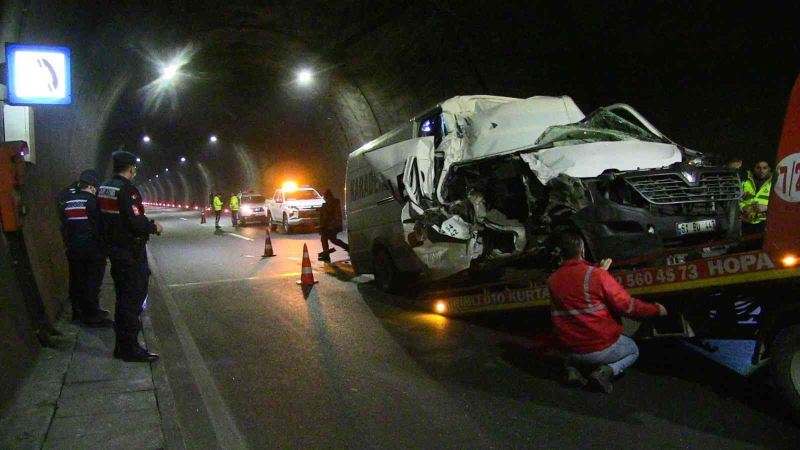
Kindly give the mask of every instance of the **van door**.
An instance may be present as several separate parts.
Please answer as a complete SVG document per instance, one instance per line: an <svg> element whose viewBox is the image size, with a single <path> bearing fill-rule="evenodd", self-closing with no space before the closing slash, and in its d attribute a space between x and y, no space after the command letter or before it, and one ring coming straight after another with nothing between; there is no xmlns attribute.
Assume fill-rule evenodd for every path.
<svg viewBox="0 0 800 450"><path fill-rule="evenodd" d="M420 138L425 143L430 145L418 146L414 154L407 157L403 173L403 183L406 196L415 204L419 205L423 199L432 200L434 188L434 154L433 141L430 137Z"/></svg>
<svg viewBox="0 0 800 450"><path fill-rule="evenodd" d="M419 161L417 167L425 167L432 166L434 139L431 135L401 142L365 153L365 157L374 170L381 175L385 182L389 184L393 193L398 200L403 197L406 167L409 163L409 156ZM417 183L421 187L433 182L426 174L423 183ZM429 187L425 192L431 192Z"/></svg>

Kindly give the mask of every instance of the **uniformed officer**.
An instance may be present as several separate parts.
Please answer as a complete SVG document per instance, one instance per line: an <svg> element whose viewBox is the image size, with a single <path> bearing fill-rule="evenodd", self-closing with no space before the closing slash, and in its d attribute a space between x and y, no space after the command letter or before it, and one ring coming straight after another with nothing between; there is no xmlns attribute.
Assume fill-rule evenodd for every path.
<svg viewBox="0 0 800 450"><path fill-rule="evenodd" d="M758 161L753 167L753 171L748 171L747 178L743 183L742 188L743 193L740 203L740 208L742 212L742 230L744 234L760 233L764 231L767 217L768 204L772 185L772 174L770 164L766 161Z"/></svg>
<svg viewBox="0 0 800 450"><path fill-rule="evenodd" d="M94 169L82 171L78 181L60 193L58 199L58 210L61 223L61 230L67 254L69 274L69 293L72 306L72 318L88 326L97 327L109 327L113 324L108 318L109 311L99 308L99 294L106 268L106 258L100 238L100 213L97 206L96 195L100 182L100 176Z"/></svg>
<svg viewBox="0 0 800 450"><path fill-rule="evenodd" d="M236 193L232 193L230 199L229 204L231 211L231 218L233 227L238 227L238 221L239 215L238 217L240 206L239 208L240 201L239 203L239 198Z"/></svg>
<svg viewBox="0 0 800 450"><path fill-rule="evenodd" d="M213 198L212 202L212 206L215 214L215 228L220 230L221 226L219 224L223 206L223 202L221 198L221 193L216 193Z"/></svg>
<svg viewBox="0 0 800 450"><path fill-rule="evenodd" d="M158 356L148 351L139 344L138 335L142 328L140 317L148 291L148 281L150 273L147 259L146 244L150 234L160 234L163 228L160 224L146 217L140 193L131 183L137 172L135 155L125 151L117 151L112 154L114 176L99 187L98 200L101 212L101 230L111 263L111 274L114 281L116 296L115 322L116 342L113 357L131 362L147 362L156 360Z"/></svg>

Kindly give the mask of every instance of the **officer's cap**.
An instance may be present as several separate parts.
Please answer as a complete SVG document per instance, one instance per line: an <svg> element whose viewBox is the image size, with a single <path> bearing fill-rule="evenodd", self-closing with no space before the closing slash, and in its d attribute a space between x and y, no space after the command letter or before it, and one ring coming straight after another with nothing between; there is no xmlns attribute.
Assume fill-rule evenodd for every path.
<svg viewBox="0 0 800 450"><path fill-rule="evenodd" d="M113 162L115 166L119 166L123 165L130 166L135 166L137 162L137 157L135 154L125 151L120 150L112 153Z"/></svg>
<svg viewBox="0 0 800 450"><path fill-rule="evenodd" d="M91 186L98 187L100 183L100 174L96 170L92 169L87 169L80 174L79 181L86 184Z"/></svg>

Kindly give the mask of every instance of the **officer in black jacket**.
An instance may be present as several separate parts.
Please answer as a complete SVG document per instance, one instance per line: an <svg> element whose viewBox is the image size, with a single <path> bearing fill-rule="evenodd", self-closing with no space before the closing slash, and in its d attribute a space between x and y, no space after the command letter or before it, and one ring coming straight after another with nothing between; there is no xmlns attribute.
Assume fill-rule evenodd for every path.
<svg viewBox="0 0 800 450"><path fill-rule="evenodd" d="M114 353L115 358L130 362L149 362L158 359L158 355L149 352L139 344L138 335L142 328L140 317L148 291L148 284L150 272L147 259L146 244L150 234L161 234L162 226L146 217L140 193L131 182L137 172L135 155L125 151L117 151L112 154L114 176L99 187L98 200L101 212L101 226L103 239L111 262L111 274L114 281L116 297L115 320L116 342Z"/></svg>
<svg viewBox="0 0 800 450"><path fill-rule="evenodd" d="M94 169L82 171L78 181L60 193L58 199L58 210L61 223L61 230L67 254L69 273L69 293L72 306L72 318L90 327L109 327L113 324L108 318L109 311L99 308L99 293L106 269L106 257L101 244L99 227L100 215L96 200L96 193L100 183L100 176Z"/></svg>

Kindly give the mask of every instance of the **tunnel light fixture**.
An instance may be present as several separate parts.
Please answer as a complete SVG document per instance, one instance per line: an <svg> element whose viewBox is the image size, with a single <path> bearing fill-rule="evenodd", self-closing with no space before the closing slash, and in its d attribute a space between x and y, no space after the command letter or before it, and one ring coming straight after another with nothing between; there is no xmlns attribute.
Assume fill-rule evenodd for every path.
<svg viewBox="0 0 800 450"><path fill-rule="evenodd" d="M158 178L160 176L157 174L156 173L155 178Z"/></svg>
<svg viewBox="0 0 800 450"><path fill-rule="evenodd" d="M209 139L209 140L211 143L215 143L219 140L218 139L216 135L211 135Z"/></svg>
<svg viewBox="0 0 800 450"><path fill-rule="evenodd" d="M169 168L165 168L165 172L169 172Z"/></svg>
<svg viewBox="0 0 800 450"><path fill-rule="evenodd" d="M141 158L139 157L137 157L136 160L137 163L141 163Z"/></svg>
<svg viewBox="0 0 800 450"><path fill-rule="evenodd" d="M149 143L151 142L151 138L147 135L145 135L142 137L142 141L145 143Z"/></svg>
<svg viewBox="0 0 800 450"><path fill-rule="evenodd" d="M184 157L181 157L180 160L180 162L184 163L188 160Z"/></svg>
<svg viewBox="0 0 800 450"><path fill-rule="evenodd" d="M172 80L178 75L179 71L180 65L174 63L170 63L161 68L161 80L168 82Z"/></svg>
<svg viewBox="0 0 800 450"><path fill-rule="evenodd" d="M312 72L308 69L302 69L297 72L297 76L296 78L298 83L302 85L306 85L310 84L313 78L313 76Z"/></svg>

